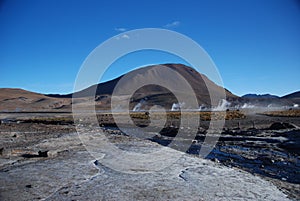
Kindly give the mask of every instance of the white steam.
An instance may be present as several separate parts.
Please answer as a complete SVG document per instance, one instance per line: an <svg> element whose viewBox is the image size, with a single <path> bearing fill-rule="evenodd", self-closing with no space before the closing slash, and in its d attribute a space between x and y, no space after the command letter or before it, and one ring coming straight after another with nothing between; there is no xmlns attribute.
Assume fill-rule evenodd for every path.
<svg viewBox="0 0 300 201"><path fill-rule="evenodd" d="M224 111L229 108L229 107L231 104L231 103L224 99L222 99L219 103L217 107L212 108L213 111Z"/></svg>
<svg viewBox="0 0 300 201"><path fill-rule="evenodd" d="M172 111L178 111L182 109L183 106L184 108L185 104L184 102L181 103L173 103L171 110Z"/></svg>
<svg viewBox="0 0 300 201"><path fill-rule="evenodd" d="M141 111L143 106L147 103L146 102L143 98L139 103L134 106L133 111Z"/></svg>
<svg viewBox="0 0 300 201"><path fill-rule="evenodd" d="M249 109L257 107L256 106L252 104L245 103L239 108L244 109Z"/></svg>

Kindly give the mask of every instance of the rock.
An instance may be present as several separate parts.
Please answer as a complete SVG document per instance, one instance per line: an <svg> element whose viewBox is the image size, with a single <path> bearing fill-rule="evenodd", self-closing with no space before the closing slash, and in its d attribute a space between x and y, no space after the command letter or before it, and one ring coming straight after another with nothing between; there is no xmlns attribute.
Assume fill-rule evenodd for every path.
<svg viewBox="0 0 300 201"><path fill-rule="evenodd" d="M214 161L216 163L220 163L220 161L216 158L215 158L211 161Z"/></svg>
<svg viewBox="0 0 300 201"><path fill-rule="evenodd" d="M48 151L38 151L38 156L41 157L48 157Z"/></svg>
<svg viewBox="0 0 300 201"><path fill-rule="evenodd" d="M185 155L172 165L161 171L145 174L138 174L138 172L132 174L117 172L109 168L99 166L100 169L104 168L104 171L86 182L82 182L80 188L76 184L70 185L66 185L47 198L50 200L70 200L74 199L81 200L117 200L121 199L125 201L134 200L213 200L281 200L289 200L286 196L270 183L260 178L244 172L229 168L205 160L205 165L200 164L204 160L186 155ZM184 164L189 164L186 168ZM68 193L63 193L68 190Z"/></svg>
<svg viewBox="0 0 300 201"><path fill-rule="evenodd" d="M276 122L272 124L269 128L269 130L276 130L287 129L291 129L296 128L295 126L289 123L281 122Z"/></svg>
<svg viewBox="0 0 300 201"><path fill-rule="evenodd" d="M99 161L97 160L95 160L94 163L94 165L98 166L99 165Z"/></svg>

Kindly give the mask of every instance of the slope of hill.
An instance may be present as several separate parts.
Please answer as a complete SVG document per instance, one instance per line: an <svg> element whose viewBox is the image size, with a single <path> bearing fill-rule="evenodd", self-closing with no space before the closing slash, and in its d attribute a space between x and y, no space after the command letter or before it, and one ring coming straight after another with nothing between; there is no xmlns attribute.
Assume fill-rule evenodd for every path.
<svg viewBox="0 0 300 201"><path fill-rule="evenodd" d="M198 101L199 105L205 105L209 107L212 105L209 94L209 90L216 97L225 92L226 98L233 106L246 104L267 107L271 105L280 106L291 106L300 104L300 91L281 97L268 94L260 95L254 94L250 94L240 97L233 94L229 91L215 84L204 75L199 73L193 68L180 64L164 64L163 67L157 68L157 65L144 67L130 72L126 75L127 81L121 88L129 88L135 83L140 83L146 79L153 79L157 76L165 77L167 81L176 85L178 82L177 78L170 77L166 72L167 68L171 69L179 73L190 85L194 91ZM83 108L85 100L96 100L96 109L110 109L111 97L116 85L125 75L123 75L115 79L102 83L91 86L81 91L70 94L61 95L57 94L40 94L20 89L16 89L4 88L0 89L0 111L71 111L72 105L72 96L78 97L76 104L81 104ZM166 88L156 85L146 85L136 90L134 94L130 98L130 108L132 109L141 102L146 101L148 108L154 105L161 105L167 109L171 109L172 105L179 102L174 95ZM179 91L188 99L190 95L183 91ZM122 94L126 96L131 94ZM219 104L214 102L214 105Z"/></svg>
<svg viewBox="0 0 300 201"><path fill-rule="evenodd" d="M57 98L48 97L48 96L41 94L28 91L22 89L12 88L0 88L0 111L5 112L9 112L32 111L46 111L55 110L70 109L71 99Z"/></svg>
<svg viewBox="0 0 300 201"><path fill-rule="evenodd" d="M239 100L240 104L251 104L256 106L265 107L281 107L285 106L289 107L293 107L300 104L300 91L299 91L280 97L275 95L267 94L261 94L263 95L257 94L247 94L242 96Z"/></svg>
<svg viewBox="0 0 300 201"><path fill-rule="evenodd" d="M266 98L264 99L275 98L273 99L279 98L279 96L268 94L245 94L247 95L243 95L242 98Z"/></svg>
<svg viewBox="0 0 300 201"><path fill-rule="evenodd" d="M292 98L293 100L294 98L299 99L300 97L300 91L298 91L293 93L280 97L286 99Z"/></svg>
<svg viewBox="0 0 300 201"><path fill-rule="evenodd" d="M124 89L129 88L135 83L139 83L146 79L151 79L155 80L155 77L158 76L165 77L168 81L168 82L176 84L178 81L176 77L174 78L169 76L165 74L167 70L163 68L169 68L179 73L190 85L194 91L197 97L199 105L204 104L208 106L212 105L210 98L209 91L216 97L220 96L225 93L228 100L229 99L234 99L238 97L227 90L217 85L206 77L205 75L199 73L194 69L190 67L180 64L165 64L161 67L157 68L157 65L149 66L132 71L126 74L128 82L125 82L124 86L120 86L124 88ZM132 107L136 104L142 100L147 100L148 106L155 105L161 105L170 109L173 103L177 103L178 101L171 92L167 89L163 87L156 85L147 85L139 88L131 98L132 102ZM110 96L118 82L123 76L117 78L108 82L97 84L75 93L76 97L83 97L90 96L94 93L96 98L100 96L106 95ZM189 94L185 94L188 99ZM185 93L183 90L179 93ZM218 105L217 101L214 105ZM122 95L128 95L127 93ZM71 96L72 94L66 95ZM138 76L134 75L138 74Z"/></svg>
<svg viewBox="0 0 300 201"><path fill-rule="evenodd" d="M61 109L71 109L71 100L72 96L79 97L79 99L95 99L97 109L110 109L110 99L115 87L124 75L123 75L115 79L109 81L91 86L81 91L70 94L63 95L55 94L47 94L49 95L38 94L19 89L1 89L0 93L2 98L0 99L1 103L0 110L18 111L21 110L38 110ZM126 74L128 81L121 87L130 88L135 83L140 83L147 79L154 79L158 76L165 78L170 83L178 84L178 78L174 77L168 76L167 72L167 68L171 69L179 73L190 85L194 91L198 101L199 105L204 104L208 106L212 105L210 98L209 90L216 97L220 96L225 93L228 99L238 98L227 90L217 85L206 77L205 75L199 73L193 68L180 64L166 64L157 68L157 66L148 66L130 72ZM156 85L147 85L138 89L131 98L131 109L142 100L147 100L147 105L150 107L154 105L160 105L170 110L173 104L178 102L174 95L166 88ZM188 94L184 91L179 91L179 93L184 94L184 97L189 98L190 94ZM122 94L126 96L131 94ZM219 104L216 101L214 105ZM135 76L137 72L139 76ZM84 101L78 101L82 103Z"/></svg>
<svg viewBox="0 0 300 201"><path fill-rule="evenodd" d="M294 104L294 105L298 105L299 107L300 103L300 91L299 91L292 93L284 96L280 98L284 100L288 100Z"/></svg>

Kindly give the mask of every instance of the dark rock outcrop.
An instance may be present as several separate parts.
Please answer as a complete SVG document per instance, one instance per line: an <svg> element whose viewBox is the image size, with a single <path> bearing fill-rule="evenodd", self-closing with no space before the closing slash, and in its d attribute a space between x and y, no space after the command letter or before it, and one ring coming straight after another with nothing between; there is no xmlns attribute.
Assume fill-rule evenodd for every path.
<svg viewBox="0 0 300 201"><path fill-rule="evenodd" d="M269 128L269 130L276 130L287 129L291 129L295 128L295 126L289 123L281 122L276 122L272 124Z"/></svg>

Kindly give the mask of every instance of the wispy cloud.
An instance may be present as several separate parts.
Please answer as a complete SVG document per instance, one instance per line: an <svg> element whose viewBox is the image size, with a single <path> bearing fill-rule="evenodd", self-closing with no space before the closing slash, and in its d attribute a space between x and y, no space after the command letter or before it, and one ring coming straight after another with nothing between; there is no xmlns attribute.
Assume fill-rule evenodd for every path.
<svg viewBox="0 0 300 201"><path fill-rule="evenodd" d="M124 32L128 29L120 27L119 28L115 28L115 31L122 32Z"/></svg>
<svg viewBox="0 0 300 201"><path fill-rule="evenodd" d="M129 35L125 34L121 36L121 38L128 39L130 38Z"/></svg>
<svg viewBox="0 0 300 201"><path fill-rule="evenodd" d="M180 23L179 21L174 21L170 23L169 23L163 26L166 28L172 28L177 27L181 24Z"/></svg>
<svg viewBox="0 0 300 201"><path fill-rule="evenodd" d="M126 34L122 34L121 36L117 36L116 38L117 40L124 39L130 39L130 36Z"/></svg>

